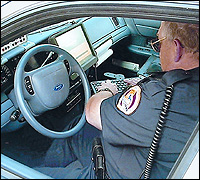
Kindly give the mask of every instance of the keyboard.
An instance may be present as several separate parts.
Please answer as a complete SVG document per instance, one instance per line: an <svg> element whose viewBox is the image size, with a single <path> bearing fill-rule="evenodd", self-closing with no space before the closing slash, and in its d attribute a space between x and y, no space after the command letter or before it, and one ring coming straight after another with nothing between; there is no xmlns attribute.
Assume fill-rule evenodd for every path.
<svg viewBox="0 0 200 180"><path fill-rule="evenodd" d="M125 79L132 80L136 85L140 80L144 79L140 77L135 77L133 78L126 78L122 80L113 79L112 78L111 83L115 83L117 86L118 92L121 92L130 86L125 82L124 81ZM95 94L96 92L97 94L98 89L96 88L102 84L100 83L107 81L105 80L101 81L94 81L90 82L90 84Z"/></svg>

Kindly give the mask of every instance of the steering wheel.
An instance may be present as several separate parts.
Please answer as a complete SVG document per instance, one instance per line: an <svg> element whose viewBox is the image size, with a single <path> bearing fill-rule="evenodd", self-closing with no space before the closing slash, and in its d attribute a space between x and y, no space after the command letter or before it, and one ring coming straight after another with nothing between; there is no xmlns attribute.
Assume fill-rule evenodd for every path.
<svg viewBox="0 0 200 180"><path fill-rule="evenodd" d="M69 53L62 49L54 45L46 44L43 45L39 45L34 47L25 53L22 57L17 66L14 79L14 90L17 102L20 110L29 124L37 131L42 134L51 138L65 138L73 135L81 129L85 123L85 111L76 125L72 129L61 132L53 131L43 126L36 120L34 116L37 116L45 112L56 108L62 104L66 99L68 97L70 85L69 80L69 76L76 72L80 76L82 83L84 91L85 101L85 106L91 95L89 83L86 75L84 71L76 60ZM36 54L43 51L50 52L54 52L58 54L58 58L53 62L44 66L42 66L29 72L25 72L25 67L30 58ZM69 74L64 62L64 59L68 61L70 69Z"/></svg>

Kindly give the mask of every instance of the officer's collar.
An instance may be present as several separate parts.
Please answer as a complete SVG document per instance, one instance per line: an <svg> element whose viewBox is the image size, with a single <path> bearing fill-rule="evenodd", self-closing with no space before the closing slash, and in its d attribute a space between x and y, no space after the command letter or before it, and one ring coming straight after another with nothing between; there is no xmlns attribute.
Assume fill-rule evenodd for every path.
<svg viewBox="0 0 200 180"><path fill-rule="evenodd" d="M198 68L190 69L192 70L187 70L187 71L182 69L170 70L172 71L165 72L162 78L162 81L166 83L167 85L167 86L175 83L179 81L181 81L189 78L193 78L195 80L199 80L199 66Z"/></svg>

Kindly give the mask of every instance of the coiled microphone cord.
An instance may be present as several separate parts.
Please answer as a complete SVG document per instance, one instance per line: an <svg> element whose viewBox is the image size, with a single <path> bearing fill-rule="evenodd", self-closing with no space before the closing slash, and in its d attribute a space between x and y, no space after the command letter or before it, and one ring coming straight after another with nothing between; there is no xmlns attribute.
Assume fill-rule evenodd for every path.
<svg viewBox="0 0 200 180"><path fill-rule="evenodd" d="M168 109L170 104L173 92L174 86L173 88L173 84L169 86L166 89L165 97L162 109L159 118L160 116L160 118L157 124L156 132L155 132L154 136L149 152L145 167L145 168L140 176L140 179L143 174L144 174L144 179L149 179L153 162L155 156L157 151L162 134L162 132L166 118Z"/></svg>

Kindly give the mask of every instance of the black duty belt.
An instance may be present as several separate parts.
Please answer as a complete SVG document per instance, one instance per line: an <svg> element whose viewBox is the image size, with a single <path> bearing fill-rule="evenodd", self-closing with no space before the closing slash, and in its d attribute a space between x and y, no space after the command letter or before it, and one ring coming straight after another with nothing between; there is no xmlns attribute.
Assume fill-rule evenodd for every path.
<svg viewBox="0 0 200 180"><path fill-rule="evenodd" d="M97 179L110 179L107 173L106 169L105 158L102 145L101 140L100 138L95 138L93 142L92 155L92 160L94 164L94 168L95 174L97 177Z"/></svg>

